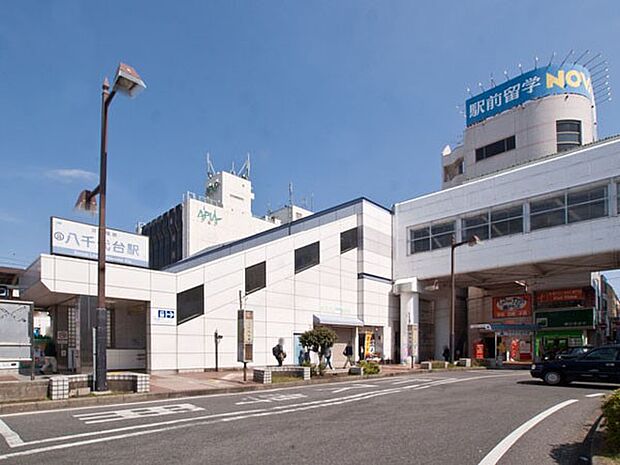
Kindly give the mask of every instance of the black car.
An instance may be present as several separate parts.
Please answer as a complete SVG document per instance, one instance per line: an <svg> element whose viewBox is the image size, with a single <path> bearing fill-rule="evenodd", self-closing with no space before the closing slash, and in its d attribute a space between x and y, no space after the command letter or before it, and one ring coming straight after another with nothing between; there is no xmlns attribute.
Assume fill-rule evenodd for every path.
<svg viewBox="0 0 620 465"><path fill-rule="evenodd" d="M605 382L612 383L620 383L620 345L611 345L593 349L584 354L572 359L556 359L533 364L530 371L532 377L542 379L546 384L553 385L564 384L574 381Z"/></svg>

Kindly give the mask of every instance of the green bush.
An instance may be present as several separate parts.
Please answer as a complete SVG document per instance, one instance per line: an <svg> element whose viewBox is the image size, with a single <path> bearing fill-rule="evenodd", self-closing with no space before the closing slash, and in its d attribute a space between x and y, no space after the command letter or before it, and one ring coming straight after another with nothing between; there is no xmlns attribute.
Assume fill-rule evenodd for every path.
<svg viewBox="0 0 620 465"><path fill-rule="evenodd" d="M360 361L359 364L363 369L364 376L365 375L370 375L377 374L380 372L380 368L379 364L375 362L365 361Z"/></svg>
<svg viewBox="0 0 620 465"><path fill-rule="evenodd" d="M614 452L620 452L620 390L617 390L605 400L602 407L603 413L606 419L607 429L607 444L610 450Z"/></svg>

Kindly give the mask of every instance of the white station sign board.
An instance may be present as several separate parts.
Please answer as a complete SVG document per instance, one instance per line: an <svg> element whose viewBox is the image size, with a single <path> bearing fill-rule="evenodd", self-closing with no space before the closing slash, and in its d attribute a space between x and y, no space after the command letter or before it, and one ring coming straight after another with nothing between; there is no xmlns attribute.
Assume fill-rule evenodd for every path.
<svg viewBox="0 0 620 465"><path fill-rule="evenodd" d="M55 254L92 259L98 259L98 226L52 217L51 222L51 253ZM149 237L106 228L106 262L130 265L148 268L149 264Z"/></svg>

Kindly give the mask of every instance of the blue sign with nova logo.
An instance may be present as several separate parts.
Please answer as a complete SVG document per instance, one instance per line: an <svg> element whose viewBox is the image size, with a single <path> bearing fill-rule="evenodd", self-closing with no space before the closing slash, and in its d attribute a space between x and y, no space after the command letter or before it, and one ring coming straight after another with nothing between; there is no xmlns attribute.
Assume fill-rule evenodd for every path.
<svg viewBox="0 0 620 465"><path fill-rule="evenodd" d="M563 66L552 65L532 70L471 98L466 101L466 125L469 126L474 124L531 100L546 96L566 93L582 95L594 100L590 73L585 67L574 64L568 64Z"/></svg>

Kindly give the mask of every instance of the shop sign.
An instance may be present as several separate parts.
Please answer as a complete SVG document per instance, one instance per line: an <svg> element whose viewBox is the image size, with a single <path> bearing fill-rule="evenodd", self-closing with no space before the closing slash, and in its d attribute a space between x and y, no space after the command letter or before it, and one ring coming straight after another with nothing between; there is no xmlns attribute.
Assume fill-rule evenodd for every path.
<svg viewBox="0 0 620 465"><path fill-rule="evenodd" d="M408 326L408 347L409 355L416 355L418 351L418 324L412 324Z"/></svg>
<svg viewBox="0 0 620 465"><path fill-rule="evenodd" d="M575 289L564 289L544 291L540 291L536 292L536 305L541 307L548 306L552 306L559 303L585 301L585 296L583 288L577 288Z"/></svg>
<svg viewBox="0 0 620 465"><path fill-rule="evenodd" d="M532 312L532 306L531 295L527 294L516 295L501 297L494 297L492 302L493 306L492 310L493 318L510 318L531 316Z"/></svg>
<svg viewBox="0 0 620 465"><path fill-rule="evenodd" d="M214 208L213 211L209 211L203 206L198 212L197 217L202 223L206 222L207 224L211 224L216 226L222 218L217 216L217 212Z"/></svg>
<svg viewBox="0 0 620 465"><path fill-rule="evenodd" d="M238 362L253 362L253 310L238 310Z"/></svg>
<svg viewBox="0 0 620 465"><path fill-rule="evenodd" d="M475 359L480 360L484 359L484 344L480 343L476 343L478 344L475 344Z"/></svg>
<svg viewBox="0 0 620 465"><path fill-rule="evenodd" d="M96 260L98 256L98 226L51 217L51 253L53 254L84 258ZM106 228L106 262L124 264L148 268L149 264L149 237Z"/></svg>
<svg viewBox="0 0 620 465"><path fill-rule="evenodd" d="M588 309L576 309L540 312L535 312L535 320L540 329L581 328L594 328L594 310L590 308Z"/></svg>
<svg viewBox="0 0 620 465"><path fill-rule="evenodd" d="M590 73L585 67L575 64L566 64L562 66L554 65L541 67L522 74L471 98L466 101L466 125L469 126L529 101L549 95L562 94L577 94L593 99L593 91Z"/></svg>

